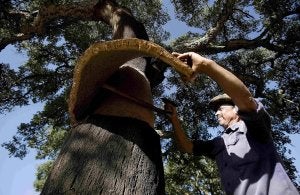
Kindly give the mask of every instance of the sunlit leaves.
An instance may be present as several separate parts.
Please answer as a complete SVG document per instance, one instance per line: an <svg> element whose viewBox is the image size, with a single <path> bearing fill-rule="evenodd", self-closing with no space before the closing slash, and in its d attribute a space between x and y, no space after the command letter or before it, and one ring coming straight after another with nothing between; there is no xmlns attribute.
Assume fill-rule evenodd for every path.
<svg viewBox="0 0 300 195"><path fill-rule="evenodd" d="M37 169L36 177L37 179L36 181L35 179L34 186L37 191L41 191L43 187L49 173L52 167L53 161L48 161L40 165Z"/></svg>

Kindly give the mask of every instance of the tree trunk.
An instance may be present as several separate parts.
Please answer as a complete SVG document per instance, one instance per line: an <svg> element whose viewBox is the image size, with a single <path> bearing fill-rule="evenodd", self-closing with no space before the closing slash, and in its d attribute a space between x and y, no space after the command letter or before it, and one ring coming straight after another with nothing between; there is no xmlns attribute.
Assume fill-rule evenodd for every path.
<svg viewBox="0 0 300 195"><path fill-rule="evenodd" d="M160 137L149 124L145 122L148 116L145 114L145 108L139 108L143 111L137 111L139 120L133 118L97 115L90 116L82 123L73 128L68 138L62 148L42 191L41 195L58 194L86 194L91 195L126 194L131 195L164 194L164 181L163 166L161 156ZM113 38L132 38L134 37L148 40L148 36L142 24L135 20L131 14L119 6L114 1L107 0L99 2L95 7L94 16L101 19L113 27ZM148 92L145 83L150 82L145 78L141 77L140 71L145 72L145 67L149 64L144 60L136 60L129 65L130 69L139 69L131 74L132 79L124 79L119 84L119 88L123 86L124 93L129 92L136 93L138 97L143 97L143 94L138 94L139 91L125 88L128 85L134 88L139 87L142 89L140 93ZM107 115L132 116L130 110L136 108L130 102L126 103L128 110L121 108L114 106L116 102L112 101L110 107L118 111ZM123 71L124 76L127 78L128 75ZM136 78L143 78L137 82ZM100 100L95 97L96 102ZM146 113L150 111L146 109Z"/></svg>
<svg viewBox="0 0 300 195"><path fill-rule="evenodd" d="M110 194L137 194L141 195L150 194L164 194L164 182L160 143L159 137L154 130L145 123L135 119L117 117L99 116L94 116L89 118L86 122L73 128L56 161L42 191L41 195L56 194L101 194L105 195Z"/></svg>

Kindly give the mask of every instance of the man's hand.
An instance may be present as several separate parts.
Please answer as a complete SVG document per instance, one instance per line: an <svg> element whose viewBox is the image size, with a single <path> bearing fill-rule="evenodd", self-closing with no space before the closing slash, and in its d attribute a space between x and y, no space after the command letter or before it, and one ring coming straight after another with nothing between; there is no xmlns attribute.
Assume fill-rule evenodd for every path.
<svg viewBox="0 0 300 195"><path fill-rule="evenodd" d="M205 58L194 52L187 52L182 54L175 52L173 52L172 55L173 55L185 63L192 68L193 71L197 73L201 73L205 69L208 64L212 62L212 60Z"/></svg>
<svg viewBox="0 0 300 195"><path fill-rule="evenodd" d="M163 98L165 99L162 99L165 104L164 106L164 110L168 113L166 114L167 116L171 121L178 118L177 114L176 105L172 102L170 100Z"/></svg>

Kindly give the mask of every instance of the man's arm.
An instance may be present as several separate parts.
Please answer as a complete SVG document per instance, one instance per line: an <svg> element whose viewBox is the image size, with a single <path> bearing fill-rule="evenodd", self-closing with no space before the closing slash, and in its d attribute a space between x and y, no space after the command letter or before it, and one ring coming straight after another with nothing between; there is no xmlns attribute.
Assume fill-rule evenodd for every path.
<svg viewBox="0 0 300 195"><path fill-rule="evenodd" d="M170 103L165 102L165 110L172 112L168 116L172 124L174 131L174 135L176 144L178 148L181 152L189 153L192 154L193 152L193 143L186 135L183 129L182 129L180 120L179 120L175 106Z"/></svg>
<svg viewBox="0 0 300 195"><path fill-rule="evenodd" d="M218 85L222 88L224 92L230 96L241 112L242 111L248 112L255 111L257 106L251 94L248 89L241 80L237 78L234 74L222 67L212 60L203 57L193 52L189 52L181 54L173 52L173 56L174 55L181 60L187 62L191 61L192 68L194 72L199 73L203 73L207 75L211 78L218 83Z"/></svg>

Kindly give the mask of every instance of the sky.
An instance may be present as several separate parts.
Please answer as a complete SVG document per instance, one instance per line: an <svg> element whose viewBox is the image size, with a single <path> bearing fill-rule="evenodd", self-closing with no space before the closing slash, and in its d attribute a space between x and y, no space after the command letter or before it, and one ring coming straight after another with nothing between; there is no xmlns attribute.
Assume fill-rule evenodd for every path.
<svg viewBox="0 0 300 195"><path fill-rule="evenodd" d="M0 195L34 195L36 194L33 188L33 182L35 179L35 172L38 165L42 162L35 160L35 153L36 152L32 151L22 160L13 157L9 159L8 151L2 147L0 147ZM36 104L20 108L16 108L11 112L4 114L0 115L0 145L4 142L11 140L12 136L15 135L18 125L23 122L29 122L33 114L42 109L42 104ZM26 58L26 56L16 52L15 48L11 46L7 46L0 54L0 62L9 63L15 67L24 63Z"/></svg>
<svg viewBox="0 0 300 195"><path fill-rule="evenodd" d="M1 147L0 148L0 195L35 195L40 193L35 192L33 185L35 178L36 169L43 161L34 159L36 154L33 150L22 160L13 157L9 158L8 151ZM33 115L38 111L42 110L42 104L40 103L20 108L18 107L11 112L0 115L0 145L4 142L10 141L12 137L16 133L17 127L22 122L26 123L30 121ZM8 46L0 52L0 62L9 63L11 67L15 68L23 64L26 60L26 55L18 53L13 46ZM172 37L175 38L190 30L183 22L175 21L174 15L171 11L172 20L165 25L166 30L170 31ZM299 171L300 169L300 135L295 135L291 137L292 141L292 146L288 147L292 150L292 155L296 160L296 166Z"/></svg>

